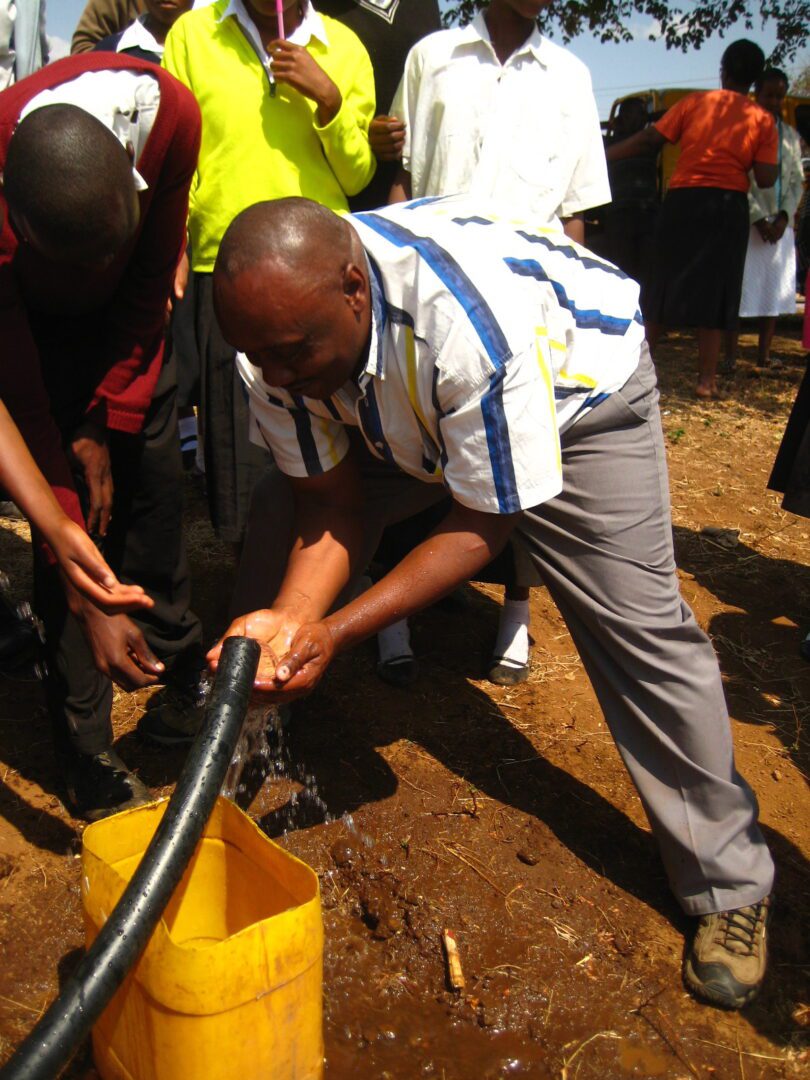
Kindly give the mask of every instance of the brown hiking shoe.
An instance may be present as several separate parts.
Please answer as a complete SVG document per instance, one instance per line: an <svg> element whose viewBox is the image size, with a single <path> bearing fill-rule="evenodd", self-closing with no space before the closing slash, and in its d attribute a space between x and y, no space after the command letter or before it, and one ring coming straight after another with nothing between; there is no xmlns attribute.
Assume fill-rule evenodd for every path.
<svg viewBox="0 0 810 1080"><path fill-rule="evenodd" d="M765 975L767 959L767 924L771 897L766 897L757 904L701 917L695 937L685 963L684 978L687 987L699 998L721 1008L738 1009L752 1001L758 993Z"/></svg>

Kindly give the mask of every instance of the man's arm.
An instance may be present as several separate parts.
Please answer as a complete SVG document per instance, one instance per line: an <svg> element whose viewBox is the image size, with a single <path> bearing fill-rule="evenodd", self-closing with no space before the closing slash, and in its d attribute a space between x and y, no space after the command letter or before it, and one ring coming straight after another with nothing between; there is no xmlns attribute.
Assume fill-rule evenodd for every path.
<svg viewBox="0 0 810 1080"><path fill-rule="evenodd" d="M502 550L519 516L492 514L470 509L455 501L444 521L394 569L363 595L321 621L303 625L296 634L286 655L281 656L272 680L257 683L260 689L275 691L281 700L307 693L317 684L334 656L399 620L408 617L429 606L472 578Z"/></svg>
<svg viewBox="0 0 810 1080"><path fill-rule="evenodd" d="M236 619L224 636L235 634L254 636L263 644L263 655L257 683L272 683L276 662L289 648L291 641L302 624L321 619L330 609L350 579L362 552L368 550L367 531L380 528L367 517L361 477L353 453L349 452L337 466L317 476L288 478L294 495L295 511L293 539L285 575L271 607ZM221 650L218 644L209 655L209 660L215 664Z"/></svg>

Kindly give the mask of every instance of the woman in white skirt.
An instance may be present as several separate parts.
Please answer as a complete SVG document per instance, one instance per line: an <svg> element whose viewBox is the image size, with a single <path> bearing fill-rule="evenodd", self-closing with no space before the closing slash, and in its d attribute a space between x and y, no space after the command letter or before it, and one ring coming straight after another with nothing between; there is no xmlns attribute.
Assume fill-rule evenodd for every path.
<svg viewBox="0 0 810 1080"><path fill-rule="evenodd" d="M800 140L796 130L782 120L782 105L788 89L787 76L779 69L767 67L755 84L756 102L775 116L779 131L779 175L773 188L760 189L752 177L748 197L751 224L745 264L740 312L742 318L759 318L758 363L763 366L771 365L770 351L777 316L796 313L796 283L794 217L803 193L803 172ZM730 331L726 340L726 359L720 370L725 374L732 374L736 365L738 334Z"/></svg>

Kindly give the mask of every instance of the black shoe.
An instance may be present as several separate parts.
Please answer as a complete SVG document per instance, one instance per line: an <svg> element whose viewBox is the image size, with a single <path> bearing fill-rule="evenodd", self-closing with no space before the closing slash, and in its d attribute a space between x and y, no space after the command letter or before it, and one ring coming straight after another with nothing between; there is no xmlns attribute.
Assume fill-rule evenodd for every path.
<svg viewBox="0 0 810 1080"><path fill-rule="evenodd" d="M739 1009L751 1002L758 993L765 975L767 960L767 924L771 898L766 897L757 904L701 917L696 934L684 966L684 980L688 988L697 997L717 1007L728 1009Z"/></svg>
<svg viewBox="0 0 810 1080"><path fill-rule="evenodd" d="M10 520L16 520L20 521L25 520L25 516L16 504L10 500L0 500L0 517Z"/></svg>
<svg viewBox="0 0 810 1080"><path fill-rule="evenodd" d="M502 686L514 686L527 681L529 676L529 663L521 664L503 657L493 657L486 678L494 684Z"/></svg>
<svg viewBox="0 0 810 1080"><path fill-rule="evenodd" d="M128 768L113 749L93 755L74 754L65 763L65 782L68 799L68 807L73 815L89 821L95 821L120 811L143 805L153 800L149 790Z"/></svg>
<svg viewBox="0 0 810 1080"><path fill-rule="evenodd" d="M146 741L159 746L175 746L190 745L194 740L201 726L204 712L204 703L198 690L181 687L165 686L151 698L144 713L139 719L136 730L138 735Z"/></svg>
<svg viewBox="0 0 810 1080"><path fill-rule="evenodd" d="M205 699L201 681L204 669L204 661L201 650L194 649L188 658L169 672L166 684L151 697L144 712L137 724L137 734L146 741L159 746L176 746L189 745L193 742L202 723Z"/></svg>
<svg viewBox="0 0 810 1080"><path fill-rule="evenodd" d="M419 670L418 662L412 654L405 654L377 663L376 670L378 677L391 686L402 688L412 685L418 679Z"/></svg>

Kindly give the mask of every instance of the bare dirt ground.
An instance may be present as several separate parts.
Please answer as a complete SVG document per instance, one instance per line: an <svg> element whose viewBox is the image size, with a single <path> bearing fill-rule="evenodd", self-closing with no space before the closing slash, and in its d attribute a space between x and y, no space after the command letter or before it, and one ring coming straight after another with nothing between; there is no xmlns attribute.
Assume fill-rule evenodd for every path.
<svg viewBox="0 0 810 1080"><path fill-rule="evenodd" d="M786 514L765 484L804 363L797 322L783 324L775 347L788 363L778 375L755 369L753 336L744 336L740 368L726 401L706 405L692 399L696 347L689 336L673 335L659 350L663 419L669 447L675 534L683 592L718 649L733 721L739 768L760 796L763 826L779 866L769 979L759 1001L738 1016L696 1005L679 980L684 938L691 930L668 891L643 812L606 729L566 629L543 589L532 600L533 666L530 682L514 689L495 688L479 678L496 628L497 588L469 587L465 612L433 610L415 621L415 644L423 660L420 682L408 691L395 691L376 680L371 646L342 658L318 692L300 707L288 736L290 753L313 777L335 821L308 823L303 813L282 842L321 874L325 925L325 1034L328 1078L472 1080L517 1076L589 1080L626 1077L775 1079L810 1075L810 1002L805 915L810 888L807 779L810 766L810 666L798 656L799 630L810 624L810 522ZM4 1061L47 1006L82 952L78 854L82 826L61 807L39 686L9 681L0 684L0 1057ZM211 539L199 495L190 485L189 528L199 609L212 638L221 627L232 567L228 553ZM132 732L147 695L120 695L114 711L119 751L157 793L169 793L183 756L146 748ZM0 533L0 560L22 595L28 591L27 530L6 522ZM251 801L250 810L275 835L294 784L268 781ZM446 926L456 932L467 983L464 995L448 989L440 936ZM87 1051L69 1067L72 1077L95 1077ZM740 531L736 547L702 531L708 526Z"/></svg>

